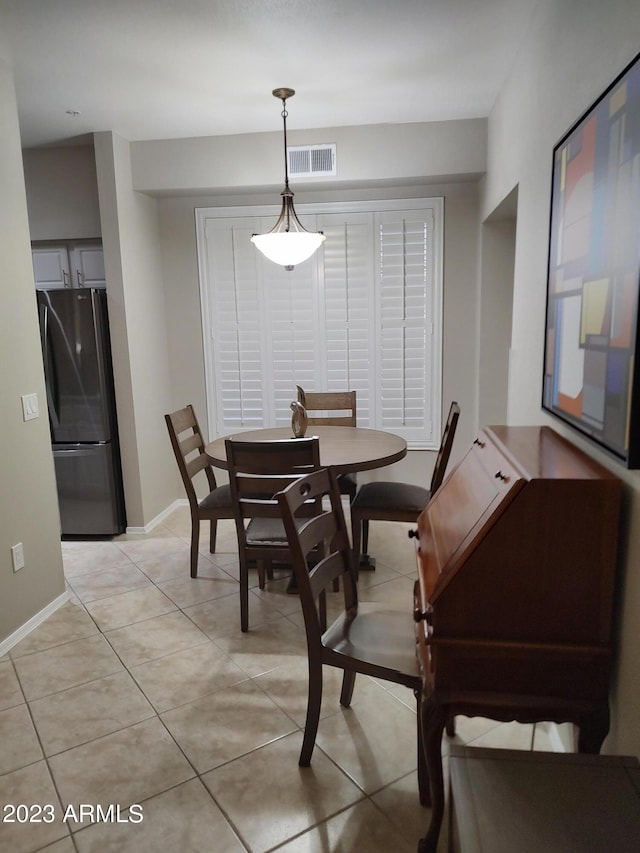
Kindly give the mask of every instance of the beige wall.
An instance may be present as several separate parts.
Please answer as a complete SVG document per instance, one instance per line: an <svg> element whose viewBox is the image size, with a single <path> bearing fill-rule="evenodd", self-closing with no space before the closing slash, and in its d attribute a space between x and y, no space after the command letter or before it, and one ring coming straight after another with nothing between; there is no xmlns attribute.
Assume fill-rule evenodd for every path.
<svg viewBox="0 0 640 853"><path fill-rule="evenodd" d="M357 185L370 187L380 183L396 184L417 179L483 174L486 162L486 119L467 120L399 125L379 125L301 130L287 128L288 144L337 143L337 174L335 179L308 179L303 188L332 189L348 184L351 190ZM154 195L180 195L263 190L272 187L281 190L282 178L282 136L279 132L245 135L132 143L132 161L134 189ZM291 182L297 197L303 186L300 181Z"/></svg>
<svg viewBox="0 0 640 853"><path fill-rule="evenodd" d="M101 236L101 228L94 149L92 145L62 147L25 150L23 154L29 223L31 240L96 238Z"/></svg>
<svg viewBox="0 0 640 853"><path fill-rule="evenodd" d="M527 41L519 52L517 63L499 97L489 119L488 170L481 212L484 219L514 187L518 187L518 199L512 339L513 343L509 387L509 419L511 423L549 423L623 478L625 485L625 509L621 549L621 595L618 624L619 653L612 699L612 731L605 745L605 751L640 755L640 526L640 472L628 472L556 420L544 414L540 407L542 380L552 150L558 140L635 55L640 44L640 5L626 0L610 0L606 4L576 0L544 0L538 4Z"/></svg>
<svg viewBox="0 0 640 853"><path fill-rule="evenodd" d="M95 135L95 146L112 346L114 373L128 528L144 528L151 524L177 497L175 462L171 457L164 416L171 406L171 394L161 247L156 200L133 190L129 143L114 133L104 132Z"/></svg>
<svg viewBox="0 0 640 853"><path fill-rule="evenodd" d="M0 449L0 644L53 602L65 593L61 553L58 509L45 396L26 202L14 84L10 69L0 56L0 363L0 398L2 402L2 421ZM21 395L36 392L42 416L27 422L22 420ZM13 573L10 547L19 542L24 546L25 568Z"/></svg>

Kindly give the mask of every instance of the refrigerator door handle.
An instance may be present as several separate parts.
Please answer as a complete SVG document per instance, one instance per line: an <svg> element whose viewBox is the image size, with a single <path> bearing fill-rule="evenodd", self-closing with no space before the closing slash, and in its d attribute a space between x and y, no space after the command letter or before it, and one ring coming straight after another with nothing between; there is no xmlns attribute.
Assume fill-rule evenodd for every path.
<svg viewBox="0 0 640 853"><path fill-rule="evenodd" d="M70 455L75 457L90 456L94 454L96 448L102 447L108 445L108 442L100 442L89 445L76 445L68 447L60 447L53 444L52 449L55 457L56 456Z"/></svg>
<svg viewBox="0 0 640 853"><path fill-rule="evenodd" d="M40 322L41 337L41 343L44 365L45 383L49 414L52 425L57 428L59 421L54 398L52 385L54 380L49 357L49 309L47 305L40 303L41 323Z"/></svg>

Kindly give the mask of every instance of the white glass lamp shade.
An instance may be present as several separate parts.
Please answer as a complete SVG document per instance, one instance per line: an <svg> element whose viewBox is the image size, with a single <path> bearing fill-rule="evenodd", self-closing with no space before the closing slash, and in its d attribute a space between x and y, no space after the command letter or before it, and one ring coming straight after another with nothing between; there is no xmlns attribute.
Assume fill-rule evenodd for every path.
<svg viewBox="0 0 640 853"><path fill-rule="evenodd" d="M274 263L287 267L292 267L310 258L319 247L325 239L325 235L321 233L315 233L304 231L276 231L267 233L252 235L251 240L262 254Z"/></svg>

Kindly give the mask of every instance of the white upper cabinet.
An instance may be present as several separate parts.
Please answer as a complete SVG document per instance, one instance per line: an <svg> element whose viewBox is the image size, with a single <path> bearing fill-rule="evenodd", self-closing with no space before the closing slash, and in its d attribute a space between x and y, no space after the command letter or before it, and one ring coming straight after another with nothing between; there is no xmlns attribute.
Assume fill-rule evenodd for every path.
<svg viewBox="0 0 640 853"><path fill-rule="evenodd" d="M32 253L35 283L38 289L55 289L71 286L69 256L66 246L59 246L55 247L32 247Z"/></svg>
<svg viewBox="0 0 640 853"><path fill-rule="evenodd" d="M106 287L103 250L100 242L61 241L60 243L32 244L32 251L35 285L37 289L45 289L93 287Z"/></svg>

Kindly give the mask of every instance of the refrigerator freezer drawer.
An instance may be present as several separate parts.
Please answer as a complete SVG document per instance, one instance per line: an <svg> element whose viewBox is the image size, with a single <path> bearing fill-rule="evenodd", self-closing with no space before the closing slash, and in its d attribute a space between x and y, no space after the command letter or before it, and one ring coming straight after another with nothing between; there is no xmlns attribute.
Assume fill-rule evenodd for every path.
<svg viewBox="0 0 640 853"><path fill-rule="evenodd" d="M61 523L62 536L107 536L122 533L125 527L122 493L111 443L94 444L54 445L53 449Z"/></svg>

